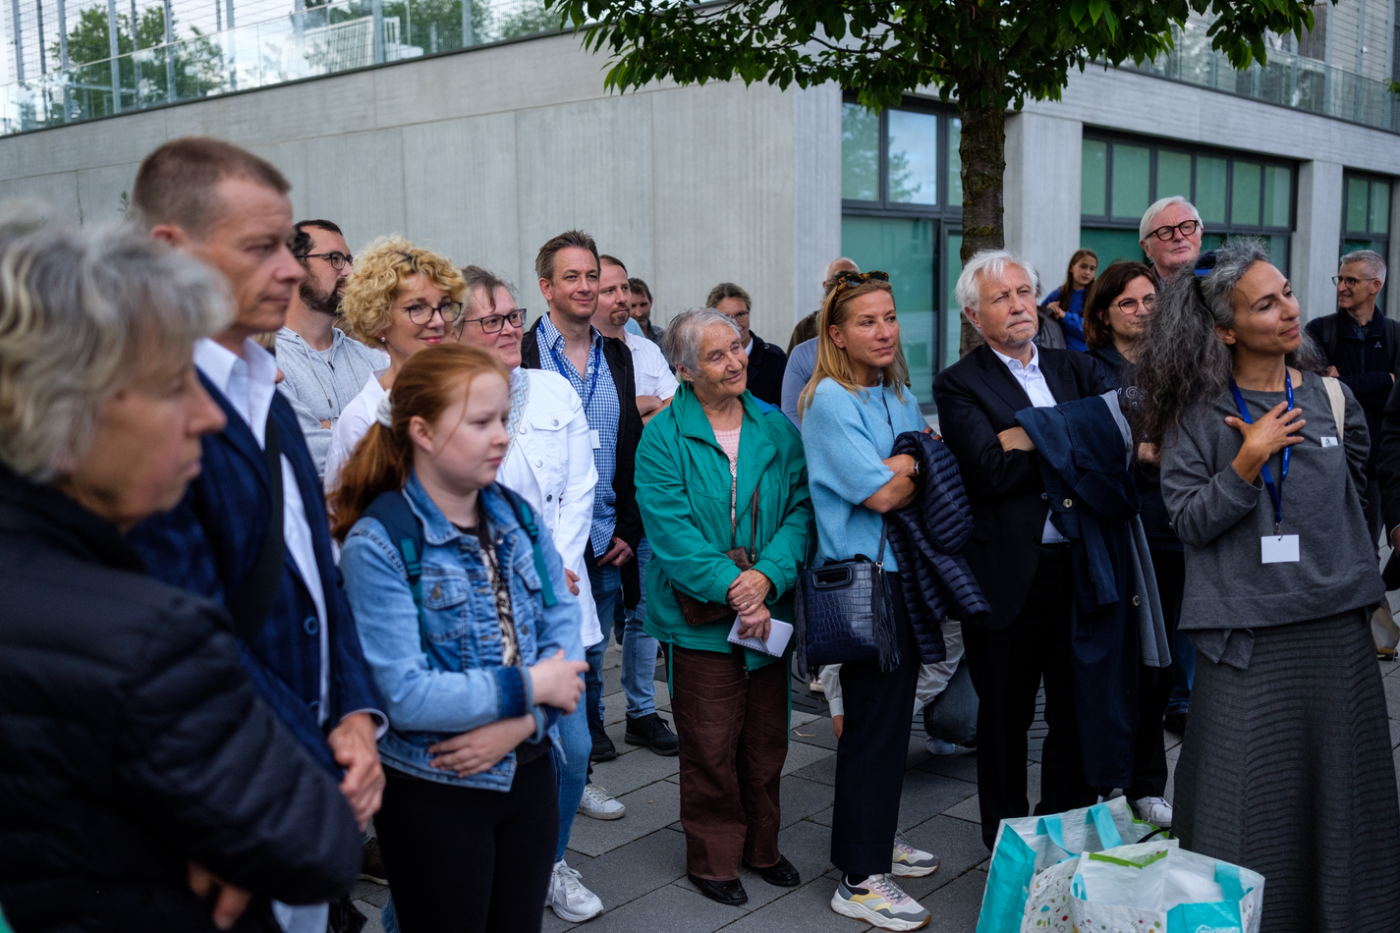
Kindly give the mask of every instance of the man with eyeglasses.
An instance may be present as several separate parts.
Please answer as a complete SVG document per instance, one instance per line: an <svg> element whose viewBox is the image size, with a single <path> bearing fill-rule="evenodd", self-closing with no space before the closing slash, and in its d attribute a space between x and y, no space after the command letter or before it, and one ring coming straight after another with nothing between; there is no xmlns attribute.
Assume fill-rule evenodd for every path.
<svg viewBox="0 0 1400 933"><path fill-rule="evenodd" d="M1158 200L1147 209L1140 224L1140 245L1163 285L1168 284L1179 272L1193 268L1201 252L1204 227L1197 209L1182 196L1173 196Z"/></svg>
<svg viewBox="0 0 1400 933"><path fill-rule="evenodd" d="M351 272L353 260L340 228L329 220L312 219L296 223L291 251L307 274L288 304L286 324L277 332L274 354L285 379L278 386L296 413L319 476L323 476L333 427L346 406L357 396L375 372L389 366L388 354L350 338L335 325L346 281Z"/></svg>
<svg viewBox="0 0 1400 933"><path fill-rule="evenodd" d="M766 342L751 331L750 324L752 303L748 292L734 283L723 282L711 289L706 299L706 306L714 308L729 316L740 329L740 340L748 357L747 388L755 398L775 406L781 406L783 381L788 360L785 352L777 346Z"/></svg>
<svg viewBox="0 0 1400 933"><path fill-rule="evenodd" d="M1377 465L1380 452L1383 413L1400 369L1400 321L1389 320L1375 303L1385 280L1387 266L1380 254L1370 250L1356 250L1342 257L1338 275L1332 278L1337 292L1337 312L1308 321L1305 330L1322 352L1329 367L1328 374L1337 377L1349 387L1364 411L1371 443L1366 469L1367 487L1365 494L1368 525L1373 543L1379 544L1382 532L1381 497Z"/></svg>

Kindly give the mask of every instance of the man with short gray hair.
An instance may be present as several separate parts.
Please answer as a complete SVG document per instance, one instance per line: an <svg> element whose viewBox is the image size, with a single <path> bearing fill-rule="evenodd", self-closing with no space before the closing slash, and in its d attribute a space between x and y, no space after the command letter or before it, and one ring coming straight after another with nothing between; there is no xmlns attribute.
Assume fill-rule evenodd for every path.
<svg viewBox="0 0 1400 933"><path fill-rule="evenodd" d="M1147 209L1140 223L1140 245L1164 286L1181 271L1193 268L1201 252L1204 226L1198 211L1191 203L1181 196L1161 198Z"/></svg>
<svg viewBox="0 0 1400 933"><path fill-rule="evenodd" d="M1051 406L1105 392L1104 374L1089 354L1036 347L1038 278L1030 264L1003 250L984 250L968 261L956 285L956 298L984 342L935 377L934 390L944 440L958 461L978 532L963 551L991 607L991 615L963 626L968 668L980 699L977 728L978 781L982 834L990 850L1001 819L1027 816L1027 727L1034 718L1036 697L1043 675L1048 733L1043 752L1039 813L1056 813L1093 804L1098 794L1085 780L1072 674L1071 608L1073 577L1069 543L1053 522L1034 446L1014 415L1023 408Z"/></svg>
<svg viewBox="0 0 1400 933"><path fill-rule="evenodd" d="M1356 250L1342 257L1338 275L1332 278L1336 286L1338 311L1308 321L1305 330L1322 351L1330 368L1328 374L1337 377L1350 388L1365 413L1371 446L1366 468L1367 486L1365 493L1368 527L1374 544L1379 542L1382 527L1379 483L1376 466L1379 452L1382 414L1393 387L1400 362L1400 321L1389 320L1375 304L1385 280L1387 266L1380 254L1370 250Z"/></svg>

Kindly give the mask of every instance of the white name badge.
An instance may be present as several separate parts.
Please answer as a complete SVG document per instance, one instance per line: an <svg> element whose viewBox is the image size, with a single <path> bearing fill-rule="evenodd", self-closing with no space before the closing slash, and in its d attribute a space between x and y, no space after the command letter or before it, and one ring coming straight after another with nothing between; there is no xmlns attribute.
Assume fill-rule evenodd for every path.
<svg viewBox="0 0 1400 933"><path fill-rule="evenodd" d="M1261 537L1262 563L1300 562L1299 535L1279 535Z"/></svg>
<svg viewBox="0 0 1400 933"><path fill-rule="evenodd" d="M1335 437L1325 436L1320 438L1321 447L1326 448L1338 446L1338 439Z"/></svg>
<svg viewBox="0 0 1400 933"><path fill-rule="evenodd" d="M600 431L595 429L590 429L590 433L592 449L601 449L601 440Z"/></svg>

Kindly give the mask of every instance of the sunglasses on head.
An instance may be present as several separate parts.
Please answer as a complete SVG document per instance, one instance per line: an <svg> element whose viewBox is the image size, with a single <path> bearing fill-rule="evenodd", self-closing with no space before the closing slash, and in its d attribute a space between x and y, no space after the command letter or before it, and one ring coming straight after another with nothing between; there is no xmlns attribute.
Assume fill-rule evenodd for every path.
<svg viewBox="0 0 1400 933"><path fill-rule="evenodd" d="M863 273L851 271L838 272L834 277L835 281L833 291L849 286L854 287L872 281L889 283L889 274L882 271L874 271Z"/></svg>

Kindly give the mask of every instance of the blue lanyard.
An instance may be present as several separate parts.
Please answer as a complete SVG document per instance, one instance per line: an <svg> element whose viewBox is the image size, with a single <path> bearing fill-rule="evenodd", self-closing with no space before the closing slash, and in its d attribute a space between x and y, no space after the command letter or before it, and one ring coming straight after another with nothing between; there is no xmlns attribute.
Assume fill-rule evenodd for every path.
<svg viewBox="0 0 1400 933"><path fill-rule="evenodd" d="M1281 454L1282 460L1281 476L1276 486L1266 462L1261 469L1261 475L1274 506L1276 521L1275 533L1280 533L1282 522L1282 488L1288 474L1292 445L1283 447ZM1253 420L1249 414L1244 400L1232 376L1230 386L1241 417L1247 424L1253 424ZM1285 371L1287 406L1290 411L1294 409L1294 395L1291 383L1291 376Z"/></svg>
<svg viewBox="0 0 1400 933"><path fill-rule="evenodd" d="M598 372L601 367L600 356L600 341L594 341L592 353L593 359L591 368L591 377L586 381L587 389L587 397L584 401L584 409L589 410L596 387L598 378ZM555 347L552 344L549 348L559 373L567 376L567 371Z"/></svg>

